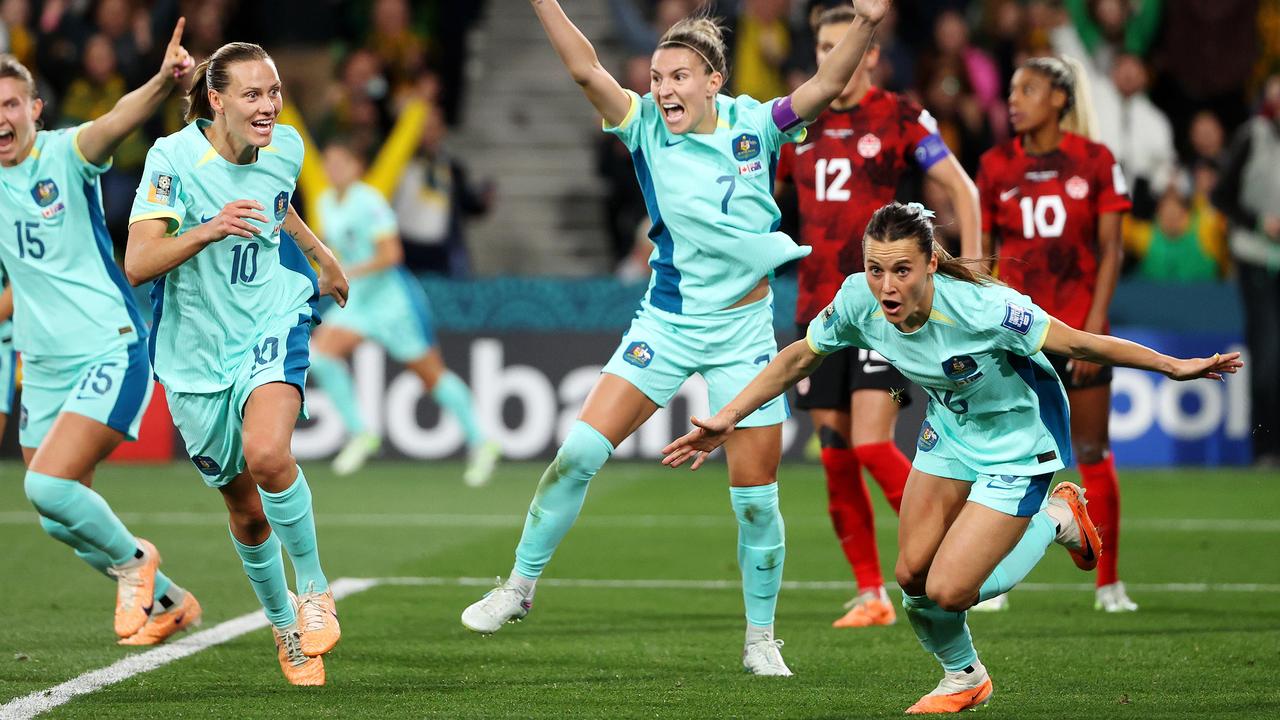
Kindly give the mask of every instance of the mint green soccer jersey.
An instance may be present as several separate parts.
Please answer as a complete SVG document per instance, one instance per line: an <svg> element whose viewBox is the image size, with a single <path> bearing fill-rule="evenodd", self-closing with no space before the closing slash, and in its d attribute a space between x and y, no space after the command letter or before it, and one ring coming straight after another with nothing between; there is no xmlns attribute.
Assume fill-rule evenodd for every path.
<svg viewBox="0 0 1280 720"><path fill-rule="evenodd" d="M224 159L210 144L203 132L209 121L200 119L178 132L157 141L148 153L143 177L135 197L130 223L151 219L166 219L170 235L182 234L214 218L226 204L238 200L257 200L268 223L248 220L258 230L252 239L232 235L208 246L154 283L151 294L153 303L152 358L156 373L169 390L193 393L217 392L233 384L237 366L263 335L289 314L314 313L315 275L292 239L281 233L305 151L297 131L287 125L276 125L271 145L260 149L255 162L239 166Z"/></svg>
<svg viewBox="0 0 1280 720"><path fill-rule="evenodd" d="M99 353L112 344L138 342L147 336L131 290L116 262L103 213L98 178L110 165L92 165L80 154L76 139L81 128L38 132L31 154L15 167L0 167L0 219L0 258L15 293L14 340L17 351L33 356L76 356Z"/></svg>
<svg viewBox="0 0 1280 720"><path fill-rule="evenodd" d="M335 253L345 268L365 263L375 257L377 240L398 233L395 215L385 198L374 188L362 182L356 182L340 197L332 187L324 191L319 198L319 210L326 243ZM377 285L392 269L351 279L351 296L358 297L361 289Z"/></svg>
<svg viewBox="0 0 1280 720"><path fill-rule="evenodd" d="M1003 285L977 285L935 273L932 314L923 327L906 334L885 319L863 272L847 277L832 303L808 327L807 340L812 350L824 355L849 346L878 351L908 378L922 387L929 397L926 419L917 443L917 453L944 453L979 474L1032 476L1060 469L1070 462L1069 416L1065 390L1042 351L1051 317L1024 295Z"/></svg>
<svg viewBox="0 0 1280 720"><path fill-rule="evenodd" d="M798 246L787 234L778 231L781 215L773 197L773 183L781 145L803 139L805 130L797 125L786 98L763 103L748 97L717 96L718 126L714 133L673 135L665 126L660 106L649 93L643 97L629 91L632 108L619 126L604 128L621 139L631 154L652 225L648 235L655 245L649 261L653 271L645 302L661 310L679 314L699 315L725 309L743 297L781 264L807 256L811 248Z"/></svg>

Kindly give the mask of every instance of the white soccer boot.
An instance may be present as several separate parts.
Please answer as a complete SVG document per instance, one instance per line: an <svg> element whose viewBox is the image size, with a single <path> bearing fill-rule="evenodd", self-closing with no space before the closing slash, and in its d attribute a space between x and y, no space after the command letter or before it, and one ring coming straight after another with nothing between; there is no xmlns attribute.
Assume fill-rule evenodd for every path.
<svg viewBox="0 0 1280 720"><path fill-rule="evenodd" d="M781 640L774 639L772 631L754 632L749 627L747 640L744 646L742 661L745 670L752 674L760 676L768 676L789 677L794 675L783 659L780 649L785 643Z"/></svg>
<svg viewBox="0 0 1280 720"><path fill-rule="evenodd" d="M987 600L979 602L969 609L971 612L999 612L1008 610L1009 604L1007 593L1003 593Z"/></svg>
<svg viewBox="0 0 1280 720"><path fill-rule="evenodd" d="M1124 583L1119 581L1096 588L1095 609L1111 613L1137 611L1139 606L1128 597Z"/></svg>
<svg viewBox="0 0 1280 720"><path fill-rule="evenodd" d="M532 606L532 591L524 588L510 579L503 583L499 580L500 584L481 599L466 608L461 615L461 622L469 630L486 635L495 633L505 624L520 621L528 614Z"/></svg>
<svg viewBox="0 0 1280 720"><path fill-rule="evenodd" d="M370 457L376 455L381 445L381 438L375 434L366 432L352 436L332 462L332 470L336 475L343 476L353 474L362 468Z"/></svg>
<svg viewBox="0 0 1280 720"><path fill-rule="evenodd" d="M501 456L501 445L495 441L489 440L481 444L469 453L468 465L464 473L464 482L469 487L480 487L487 485Z"/></svg>

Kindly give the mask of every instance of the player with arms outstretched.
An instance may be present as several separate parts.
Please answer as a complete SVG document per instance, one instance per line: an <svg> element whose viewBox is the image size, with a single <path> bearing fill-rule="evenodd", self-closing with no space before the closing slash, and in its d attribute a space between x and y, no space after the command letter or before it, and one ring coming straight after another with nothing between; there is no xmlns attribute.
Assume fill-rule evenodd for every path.
<svg viewBox="0 0 1280 720"><path fill-rule="evenodd" d="M187 127L152 146L131 215L125 269L133 285L154 279L151 350L158 378L166 386L172 414L192 461L208 486L219 489L229 511L231 540L272 625L281 667L290 684L321 685L326 681L322 656L336 644L340 634L333 597L319 561L310 489L290 450L290 439L303 405L310 333L319 294L328 294L345 303L347 282L338 263L289 205L304 153L297 131L275 123L282 105L282 85L272 60L259 45L229 42L198 66L188 96ZM288 592L281 546L293 563L299 598ZM306 258L321 268L318 281Z"/></svg>
<svg viewBox="0 0 1280 720"><path fill-rule="evenodd" d="M1221 377L1242 367L1238 352L1199 360L1176 359L1131 342L1076 330L1049 315L1029 298L970 269L934 243L931 214L921 206L892 204L876 212L867 227L864 250L866 272L849 277L830 305L811 322L806 338L785 348L744 391L709 420L694 419L695 429L666 448L664 463L676 467L691 459L695 470L710 451L736 436L736 424L816 369L827 355L848 346L877 350L931 397L902 503L896 575L907 616L923 647L941 662L945 676L936 689L906 710L910 714L956 712L985 703L994 687L975 650L966 623L966 610L979 601L1006 592L1028 574L1053 541L1065 545L1078 567L1091 570L1103 552L1079 487L1065 481L1048 493L1053 474L1069 463L1071 450L1065 391L1042 349L1093 362L1152 370L1177 380Z"/></svg>
<svg viewBox="0 0 1280 720"><path fill-rule="evenodd" d="M391 356L417 374L436 402L459 422L465 434L470 460L463 477L470 487L487 484L501 452L498 444L487 439L473 411L471 390L462 379L447 369L437 344L427 298L420 284L403 265L403 250L393 210L378 190L359 180L363 172L362 161L351 148L337 141L325 147L324 162L331 186L322 193L318 203L322 230L330 246L340 258L352 283L352 301L345 306L328 309L312 340L312 373L338 410L351 438L332 464L338 475L355 473L381 446L381 438L370 430L359 410L353 378L343 362L366 337L385 347Z"/></svg>
<svg viewBox="0 0 1280 720"><path fill-rule="evenodd" d="M502 585L462 613L464 626L488 634L529 613L537 578L580 511L589 482L617 446L672 397L688 377L699 372L708 382L711 407L718 408L743 387L776 352L769 274L780 265L809 254L777 229L781 216L772 196L775 165L781 145L805 137L804 124L816 118L845 88L889 4L888 0L857 0L857 18L817 72L790 96L766 101L720 95L728 74L720 26L701 16L675 24L660 40L651 63L651 93L643 97L624 89L600 64L594 49L554 0L532 0L533 8L565 66L603 118L605 130L618 136L630 151L652 223L652 280L637 316L591 392L551 466L546 471L531 504L511 575ZM731 503L738 521L738 553L747 619L743 666L756 675L790 676L772 632L786 546L775 478L781 452L781 424L789 414L785 398L775 398L744 422L744 431L727 446Z"/></svg>
<svg viewBox="0 0 1280 720"><path fill-rule="evenodd" d="M799 263L796 321L799 335L804 336L808 322L828 303L847 276L862 270L862 236L868 220L877 209L894 199L902 177L915 167L943 186L957 211L962 239L976 254L980 241L977 190L957 160L949 152L928 112L908 98L874 87L870 80L879 58L879 45L873 42L841 96L811 124L804 144L784 146L779 163L778 183L794 183L798 192L801 241L814 251ZM819 437L832 523L857 582L857 593L833 627L843 628L893 624L897 616L884 588L875 534L874 514L861 468L867 468L896 512L911 465L894 443L894 428L901 403L909 402L908 381L890 364L870 350L850 349L832 354L815 373L797 386L799 407L810 411ZM816 23L818 61L820 65L857 17L852 7L839 6L821 13Z"/></svg>
<svg viewBox="0 0 1280 720"><path fill-rule="evenodd" d="M1001 281L1033 298L1042 308L1072 327L1094 333L1108 332L1108 310L1121 266L1121 227L1123 215L1131 206L1120 167L1104 145L1091 141L1089 99L1082 71L1059 58L1033 58L1014 74L1009 100L1011 121L1017 136L982 155L978 177L983 213L984 245L999 257L998 272ZM1118 577L1120 511L1117 475L1108 442L1112 370L1092 362L1046 352L1066 387L1070 405L1073 450L1107 553L1098 565L1095 608L1112 612L1137 610Z"/></svg>
<svg viewBox="0 0 1280 720"><path fill-rule="evenodd" d="M133 536L92 486L96 466L124 440L135 440L153 388L146 348L147 329L114 257L101 203L100 177L110 166L113 150L161 106L176 83L191 72L192 60L181 44L184 21L180 19L167 46L160 71L141 87L124 96L103 117L64 132L37 130L44 106L29 70L10 55L0 55L0 202L5 228L15 234L0 245L0 257L12 291L14 348L24 356L24 378L19 439L28 468L24 482L25 493L39 513L42 528L97 571L117 578L117 597L114 628L121 644L153 645L200 620L199 602L158 570L161 557L151 542ZM12 397L13 350L5 352L5 397Z"/></svg>

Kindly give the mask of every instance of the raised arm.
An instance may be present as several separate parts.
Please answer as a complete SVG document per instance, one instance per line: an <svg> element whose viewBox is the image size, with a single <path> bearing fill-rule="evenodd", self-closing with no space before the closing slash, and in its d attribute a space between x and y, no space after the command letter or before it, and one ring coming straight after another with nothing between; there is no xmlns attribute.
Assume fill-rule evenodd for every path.
<svg viewBox="0 0 1280 720"><path fill-rule="evenodd" d="M1233 374L1243 365L1239 352L1216 354L1212 358L1190 359L1174 358L1137 343L1107 335L1099 335L1075 329L1052 317L1043 350L1098 364L1142 369L1157 372L1175 380L1187 380L1202 378L1222 380L1224 374Z"/></svg>
<svg viewBox="0 0 1280 720"><path fill-rule="evenodd" d="M794 91L791 96L792 108L797 115L807 122L815 120L846 87L853 75L873 37L876 28L887 12L892 0L854 0L853 4L858 16L844 36L820 65L815 75Z"/></svg>
<svg viewBox="0 0 1280 720"><path fill-rule="evenodd" d="M930 167L927 173L928 177L940 183L948 196L960 227L961 257L978 259L983 257L983 241L981 229L979 195L977 187L953 155L947 157Z"/></svg>
<svg viewBox="0 0 1280 720"><path fill-rule="evenodd" d="M291 235L301 251L319 269L318 284L320 294L333 297L339 306L345 306L349 291L348 279L334 255L319 239L290 204L283 225L283 230Z"/></svg>
<svg viewBox="0 0 1280 720"><path fill-rule="evenodd" d="M608 124L616 126L625 120L631 106L631 98L617 81L601 64L594 48L589 41L569 19L557 0L530 0L533 7L552 45L574 81L581 87L587 98Z"/></svg>
<svg viewBox="0 0 1280 720"><path fill-rule="evenodd" d="M185 24L185 18L179 18L165 52L161 70L143 85L122 97L110 111L93 121L77 135L76 140L79 151L86 160L96 166L106 162L125 138L144 123L162 104L176 84L190 74L194 65L192 58L181 44L181 38Z"/></svg>
<svg viewBox="0 0 1280 720"><path fill-rule="evenodd" d="M766 403L784 393L801 379L810 375L819 367L825 357L813 351L806 338L793 343L780 352L741 392L712 418L705 420L690 418L695 427L693 431L674 441L661 451L666 455L662 463L672 467L678 467L691 458L694 462L690 469L696 470L700 467L709 453L724 443L736 424Z"/></svg>

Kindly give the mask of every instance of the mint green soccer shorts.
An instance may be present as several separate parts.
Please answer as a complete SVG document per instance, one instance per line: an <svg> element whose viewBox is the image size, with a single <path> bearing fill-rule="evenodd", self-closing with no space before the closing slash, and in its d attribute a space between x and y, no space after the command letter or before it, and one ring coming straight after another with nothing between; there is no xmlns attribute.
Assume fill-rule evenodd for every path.
<svg viewBox="0 0 1280 720"><path fill-rule="evenodd" d="M922 426L917 445L917 451L912 462L914 468L930 475L972 483L968 500L1010 516L1027 517L1034 515L1046 506L1048 493L1054 470L1030 476L983 473L964 464L948 451L947 444L926 419ZM1034 459L1027 464L1036 464Z"/></svg>
<svg viewBox="0 0 1280 720"><path fill-rule="evenodd" d="M153 385L146 342L135 342L131 344L119 344L96 355L70 357L24 356L23 387L19 424L19 445L28 448L39 448L59 414L67 412L87 417L122 433L130 440L135 440L145 411L150 401Z"/></svg>
<svg viewBox="0 0 1280 720"><path fill-rule="evenodd" d="M252 392L259 387L272 383L285 383L295 386L304 399L300 417L306 417L304 389L306 374L309 367L309 341L312 322L309 311L292 316L292 323L282 319L274 329L263 335L239 363L232 386L213 393L190 393L169 391L168 396L169 406L174 422L183 438L189 456L208 487L219 489L245 470L242 433L245 406Z"/></svg>
<svg viewBox="0 0 1280 720"><path fill-rule="evenodd" d="M773 307L771 294L764 299L741 307L701 316L682 316L643 305L617 349L602 371L625 379L660 406L665 406L691 375L700 374L707 381L710 410L713 415L731 401L778 354L773 325ZM780 424L791 415L784 395L775 398L738 423L738 427L759 427Z"/></svg>
<svg viewBox="0 0 1280 720"><path fill-rule="evenodd" d="M346 307L333 306L323 315L323 322L331 326L343 328L375 342L387 350L388 355L403 363L421 358L437 343L428 301L421 284L403 266L380 274L374 278L360 279L353 283L350 299Z"/></svg>

